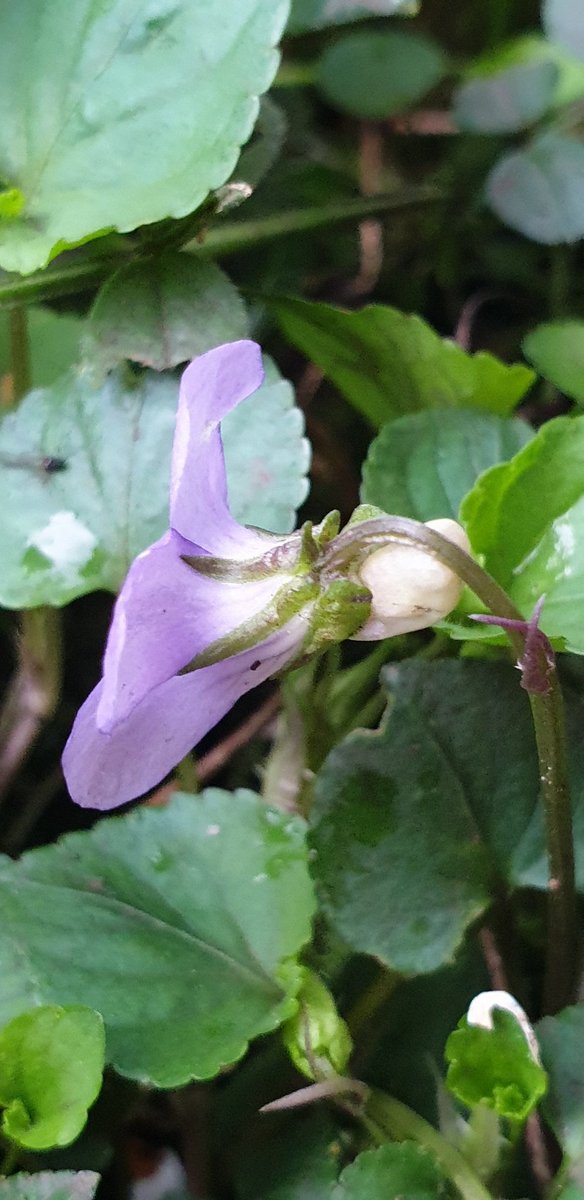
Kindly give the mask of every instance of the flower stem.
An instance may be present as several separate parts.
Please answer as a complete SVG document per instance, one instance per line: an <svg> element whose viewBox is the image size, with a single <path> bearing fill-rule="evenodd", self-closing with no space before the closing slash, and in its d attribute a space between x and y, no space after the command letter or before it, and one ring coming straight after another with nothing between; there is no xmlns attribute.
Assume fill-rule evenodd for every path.
<svg viewBox="0 0 584 1200"><path fill-rule="evenodd" d="M403 1103L376 1090L372 1090L359 1118L379 1145L392 1141L412 1140L429 1152L464 1200L492 1200L491 1195L470 1165L456 1149L434 1127Z"/></svg>
<svg viewBox="0 0 584 1200"><path fill-rule="evenodd" d="M538 756L544 813L548 868L548 905L544 999L545 1012L554 1013L572 1001L577 971L579 942L576 900L572 822L563 699L556 668L553 663L549 671L547 692L528 691ZM406 518L385 516L372 518L345 528L334 541L325 569L334 574L364 549L369 554L375 547L393 542L418 547L447 565L470 587L492 614L516 622L526 621L498 583L463 550L426 525ZM518 629L506 627L505 632L518 661L522 659L525 647L525 634Z"/></svg>
<svg viewBox="0 0 584 1200"><path fill-rule="evenodd" d="M30 356L27 315L26 309L21 305L16 305L9 310L10 357L14 403L18 403L30 389L31 385Z"/></svg>

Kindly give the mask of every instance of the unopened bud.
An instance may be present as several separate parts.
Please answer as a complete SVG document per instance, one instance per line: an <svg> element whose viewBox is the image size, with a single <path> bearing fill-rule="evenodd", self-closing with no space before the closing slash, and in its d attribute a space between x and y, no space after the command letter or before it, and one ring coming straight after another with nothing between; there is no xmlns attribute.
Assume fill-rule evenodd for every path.
<svg viewBox="0 0 584 1200"><path fill-rule="evenodd" d="M391 543L373 552L364 560L359 572L360 580L371 592L371 614L363 627L353 636L353 640L378 640L426 628L444 618L457 604L464 585L458 576L431 553L420 547ZM426 522L427 527L434 530L466 552L470 552L470 544L464 529L452 519L445 518Z"/></svg>

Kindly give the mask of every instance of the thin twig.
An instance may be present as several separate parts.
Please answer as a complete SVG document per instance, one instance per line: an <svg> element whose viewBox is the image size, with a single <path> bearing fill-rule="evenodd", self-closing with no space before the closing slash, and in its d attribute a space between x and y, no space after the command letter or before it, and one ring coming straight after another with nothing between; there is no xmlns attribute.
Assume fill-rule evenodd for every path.
<svg viewBox="0 0 584 1200"><path fill-rule="evenodd" d="M204 784L224 767L238 750L242 748L254 737L275 717L281 706L281 697L278 689L252 714L234 732L229 735L198 760L196 767L199 784Z"/></svg>

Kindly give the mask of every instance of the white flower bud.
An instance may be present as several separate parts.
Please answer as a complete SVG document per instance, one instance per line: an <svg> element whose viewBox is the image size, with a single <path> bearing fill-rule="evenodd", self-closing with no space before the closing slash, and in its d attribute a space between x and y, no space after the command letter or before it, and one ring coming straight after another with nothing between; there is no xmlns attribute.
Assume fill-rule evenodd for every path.
<svg viewBox="0 0 584 1200"><path fill-rule="evenodd" d="M359 571L361 582L370 590L372 597L370 617L362 628L353 636L353 640L378 640L426 628L441 620L457 605L464 584L453 571L431 554L418 547L391 543L369 554ZM427 527L436 531L465 551L470 553L470 544L464 529L452 519L445 518L426 522Z"/></svg>

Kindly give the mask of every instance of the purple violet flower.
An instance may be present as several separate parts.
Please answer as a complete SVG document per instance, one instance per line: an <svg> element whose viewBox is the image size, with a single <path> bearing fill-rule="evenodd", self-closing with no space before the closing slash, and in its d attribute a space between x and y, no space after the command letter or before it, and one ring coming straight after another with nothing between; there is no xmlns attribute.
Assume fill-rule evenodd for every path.
<svg viewBox="0 0 584 1200"><path fill-rule="evenodd" d="M299 589L294 570L301 546L301 534L282 537L239 525L229 512L223 451L219 424L224 416L259 387L263 378L260 348L248 340L218 347L193 361L182 376L172 460L169 531L134 560L116 603L104 657L103 678L80 709L63 754L63 768L71 796L79 805L107 810L139 796L158 783L227 712L241 695L280 671L301 653L308 629L308 616L292 598ZM183 559L216 556L232 566L264 563L245 581L199 573ZM218 646L218 660L180 674L209 648L232 636L232 648ZM239 629L247 630L247 645L239 649L232 635ZM281 612L274 602L287 586L291 596ZM291 559L292 570L286 573L286 559Z"/></svg>
<svg viewBox="0 0 584 1200"><path fill-rule="evenodd" d="M348 548L337 541L339 513L331 513L318 527L309 522L294 534L280 536L240 525L229 512L220 423L224 416L259 387L263 378L260 348L248 340L220 346L193 361L182 376L172 460L169 531L134 560L116 603L104 657L103 678L80 709L63 754L63 768L72 798L81 806L107 810L136 798L157 784L228 711L242 694L329 644L360 634L372 640L431 625L456 603L462 584L452 571L419 549L387 545L371 555L371 571L361 570L373 547L353 545L358 522L375 526L375 510L355 510ZM467 545L465 532L452 521L434 522L450 540Z"/></svg>

